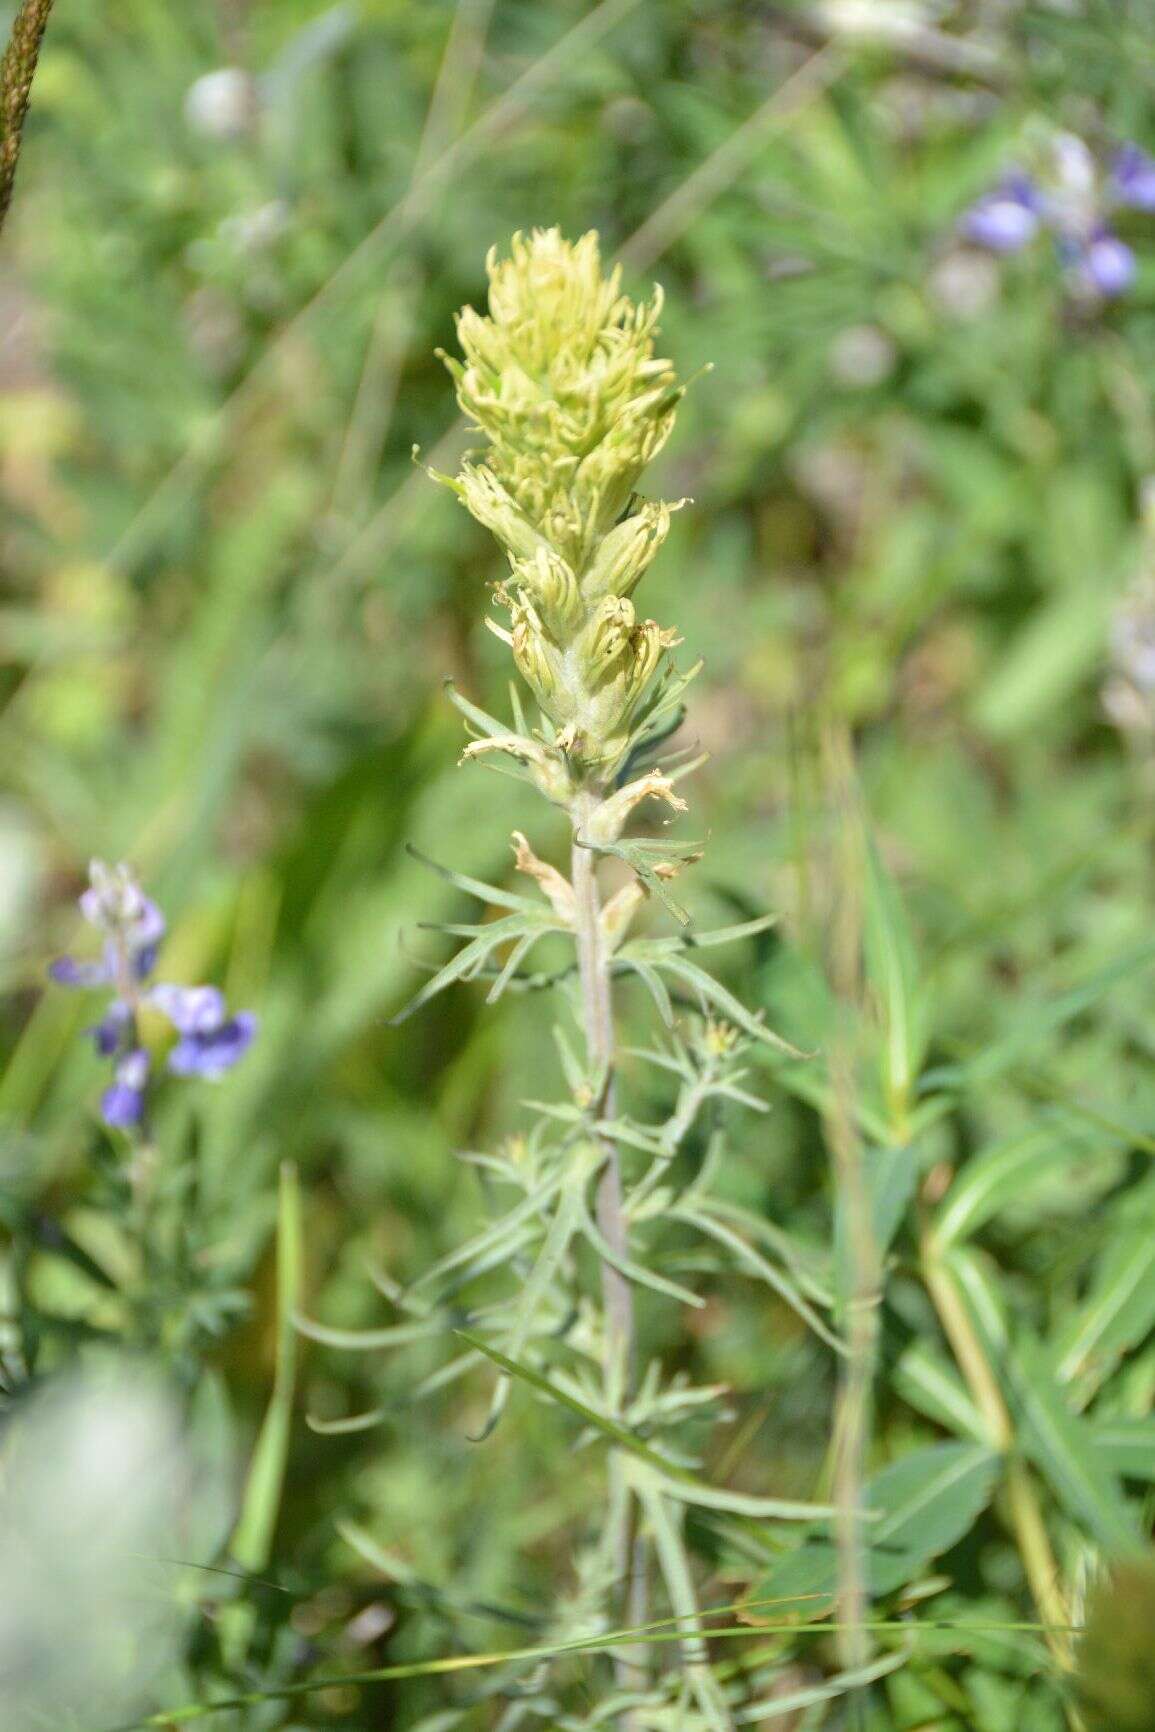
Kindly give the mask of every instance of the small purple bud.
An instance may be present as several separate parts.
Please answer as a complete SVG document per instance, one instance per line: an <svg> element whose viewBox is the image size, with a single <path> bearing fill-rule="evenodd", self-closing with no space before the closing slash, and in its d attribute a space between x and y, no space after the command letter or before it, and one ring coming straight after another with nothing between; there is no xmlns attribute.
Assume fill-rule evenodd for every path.
<svg viewBox="0 0 1155 1732"><path fill-rule="evenodd" d="M156 963L159 947L154 943L135 953L132 958L132 965L134 974L137 980L143 981L150 975Z"/></svg>
<svg viewBox="0 0 1155 1732"><path fill-rule="evenodd" d="M1112 165L1112 179L1113 189L1118 200L1131 208L1147 212L1155 212L1155 159L1133 143L1127 143L1116 152Z"/></svg>
<svg viewBox="0 0 1155 1732"><path fill-rule="evenodd" d="M1133 281L1136 270L1136 258L1131 248L1111 233L1103 231L1091 239L1084 248L1079 261L1079 271L1084 281L1105 298L1113 298L1125 292Z"/></svg>
<svg viewBox="0 0 1155 1732"><path fill-rule="evenodd" d="M125 1056L117 1066L113 1084L104 1092L101 1102L101 1115L105 1123L111 1127L129 1129L139 1125L143 1117L149 1066L149 1056L144 1050L136 1050Z"/></svg>
<svg viewBox="0 0 1155 1732"><path fill-rule="evenodd" d="M82 963L68 955L54 960L49 966L48 972L51 979L58 984L70 987L90 987L108 984L113 977L107 961Z"/></svg>
<svg viewBox="0 0 1155 1732"><path fill-rule="evenodd" d="M1039 217L1034 205L1006 190L985 197L970 207L961 220L960 229L965 238L992 251L1009 254L1021 250L1035 237L1039 228Z"/></svg>
<svg viewBox="0 0 1155 1732"><path fill-rule="evenodd" d="M218 1080L241 1059L251 1044L256 1032L257 1020L252 1012L240 1012L210 1031L186 1034L178 1043L169 1057L169 1068L177 1075L198 1075L210 1080Z"/></svg>
<svg viewBox="0 0 1155 1732"><path fill-rule="evenodd" d="M141 950L151 947L155 950L166 930L166 920L157 905L148 897L141 893L138 909L132 922L130 937L134 948Z"/></svg>
<svg viewBox="0 0 1155 1732"><path fill-rule="evenodd" d="M112 1057L120 1050L125 1032L131 1020L130 1007L121 1000L112 1000L102 1020L88 1031L92 1035L97 1052L102 1056Z"/></svg>
<svg viewBox="0 0 1155 1732"><path fill-rule="evenodd" d="M1043 191L1029 175L1021 170L1014 169L1007 173L997 190L997 195L1012 200L1040 216L1044 215L1047 202Z"/></svg>

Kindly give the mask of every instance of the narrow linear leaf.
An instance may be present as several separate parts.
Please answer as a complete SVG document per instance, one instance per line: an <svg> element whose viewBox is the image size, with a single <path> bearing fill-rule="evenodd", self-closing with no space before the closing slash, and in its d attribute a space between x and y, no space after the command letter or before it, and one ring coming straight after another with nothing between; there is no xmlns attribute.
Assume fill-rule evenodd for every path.
<svg viewBox="0 0 1155 1732"><path fill-rule="evenodd" d="M936 1238L944 1246L968 1239L1008 1204L1020 1201L1033 1182L1050 1180L1058 1163L1088 1154L1088 1139L1052 1123L995 1143L966 1163L953 1182L937 1216L934 1229Z"/></svg>
<svg viewBox="0 0 1155 1732"><path fill-rule="evenodd" d="M761 1723L795 1713L865 1687L901 1669L909 1660L911 1651L909 1647L893 1653L883 1655L866 1665L839 1673L820 1683L778 1696L771 1702L752 1706L737 1712L733 1717L738 1724Z"/></svg>
<svg viewBox="0 0 1155 1732"><path fill-rule="evenodd" d="M786 1274L773 1265L704 1205L694 1206L683 1202L672 1212L678 1217L732 1251L750 1272L771 1287L824 1343L842 1357L847 1353L846 1345L821 1318Z"/></svg>

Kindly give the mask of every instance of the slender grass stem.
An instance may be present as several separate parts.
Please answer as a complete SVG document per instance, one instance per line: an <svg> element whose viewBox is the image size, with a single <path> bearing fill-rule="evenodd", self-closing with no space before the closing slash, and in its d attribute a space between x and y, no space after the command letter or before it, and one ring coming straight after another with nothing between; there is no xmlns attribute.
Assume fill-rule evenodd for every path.
<svg viewBox="0 0 1155 1732"><path fill-rule="evenodd" d="M847 1355L841 1364L832 1435L838 1564L839 1660L844 1669L855 1672L869 1665L873 1644L868 1628L870 1589L863 1515L865 1468L871 1434L878 1345L878 1314L881 1274L873 1227L871 1199L858 1127L855 1013L863 998L861 971L863 929L864 835L856 798L852 746L845 729L835 726L825 736L823 754L829 796L838 821L835 873L836 907L830 958L833 985L843 1012L831 1056L832 1100L826 1127L845 1230L842 1281ZM862 1725L865 1704L861 1694L853 1691L848 1707L851 1726Z"/></svg>
<svg viewBox="0 0 1155 1732"><path fill-rule="evenodd" d="M1014 1424L989 1358L932 1233L924 1228L920 1240L920 1261L925 1285L957 1363L990 1430L992 1444L1006 1456L1005 1483L1009 1521L1052 1654L1065 1671L1072 1663L1068 1609L1059 1585L1059 1571L1028 1468L1016 1454Z"/></svg>

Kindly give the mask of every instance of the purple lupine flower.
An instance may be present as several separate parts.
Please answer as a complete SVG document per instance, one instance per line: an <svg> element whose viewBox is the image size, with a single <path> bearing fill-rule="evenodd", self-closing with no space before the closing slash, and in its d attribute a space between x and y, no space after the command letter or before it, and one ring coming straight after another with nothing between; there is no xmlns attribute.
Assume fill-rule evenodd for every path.
<svg viewBox="0 0 1155 1732"><path fill-rule="evenodd" d="M106 1124L114 1128L132 1129L140 1125L144 1117L150 1062L148 1053L142 1049L133 1049L117 1061L113 1084L101 1096L101 1116Z"/></svg>
<svg viewBox="0 0 1155 1732"><path fill-rule="evenodd" d="M964 237L992 251L1006 253L1017 252L1032 241L1040 228L1041 204L1037 190L1027 175L1015 174L1007 177L1000 188L977 201L963 216L960 227Z"/></svg>
<svg viewBox="0 0 1155 1732"><path fill-rule="evenodd" d="M1102 229L1090 239L1079 255L1077 265L1081 279L1104 298L1113 298L1125 292L1133 281L1137 267L1136 257L1132 249L1108 230Z"/></svg>
<svg viewBox="0 0 1155 1732"><path fill-rule="evenodd" d="M155 903L144 894L130 869L122 864L111 869L97 860L90 865L90 887L79 897L79 905L84 918L106 935L105 963L127 962L134 978L143 979L152 971L160 941L166 930L165 920Z"/></svg>
<svg viewBox="0 0 1155 1732"><path fill-rule="evenodd" d="M113 999L108 1005L104 1017L87 1031L92 1037L98 1054L105 1057L113 1057L122 1051L131 1034L132 1010L122 999Z"/></svg>
<svg viewBox="0 0 1155 1732"><path fill-rule="evenodd" d="M1127 292L1137 273L1137 260L1131 247L1114 233L1108 221L1112 208L1122 205L1155 213L1155 159L1133 144L1122 145L1104 171L1085 142L1071 133L1054 133L1034 175L1015 171L964 213L959 226L964 237L992 252L1006 254L1019 251L1045 230L1053 236L1056 250L1077 292L1106 301Z"/></svg>
<svg viewBox="0 0 1155 1732"><path fill-rule="evenodd" d="M187 988L159 982L150 995L151 1002L167 1016L181 1037L169 1057L169 1068L179 1075L198 1075L215 1081L224 1075L246 1052L256 1032L256 1017L248 1011L228 1016L222 994L214 987Z"/></svg>
<svg viewBox="0 0 1155 1732"><path fill-rule="evenodd" d="M48 973L57 984L73 987L89 987L112 983L112 969L107 958L97 962L82 963L69 956L63 956L53 961L49 966Z"/></svg>
<svg viewBox="0 0 1155 1732"><path fill-rule="evenodd" d="M160 910L142 891L128 867L92 863L89 888L79 898L82 915L104 935L104 952L100 961L84 962L65 956L50 964L49 975L60 985L82 988L105 986L116 990L100 1020L89 1030L99 1055L114 1060L114 1081L102 1096L101 1115L107 1125L133 1130L144 1122L150 1065L149 1053L139 1045L138 1012L149 1003L168 1019L180 1037L169 1059L170 1071L218 1080L244 1055L254 1038L257 1024L253 1013L228 1014L222 994L213 986L186 987L162 982L148 988L144 985L154 967L166 924Z"/></svg>
<svg viewBox="0 0 1155 1732"><path fill-rule="evenodd" d="M252 1012L239 1012L224 1020L216 1029L186 1036L181 1039L171 1053L168 1061L170 1070L179 1075L198 1075L209 1080L218 1080L244 1056L256 1033L257 1021Z"/></svg>
<svg viewBox="0 0 1155 1732"><path fill-rule="evenodd" d="M1112 164L1112 189L1118 202L1133 209L1148 212L1155 212L1155 158L1133 143L1126 143L1116 152Z"/></svg>

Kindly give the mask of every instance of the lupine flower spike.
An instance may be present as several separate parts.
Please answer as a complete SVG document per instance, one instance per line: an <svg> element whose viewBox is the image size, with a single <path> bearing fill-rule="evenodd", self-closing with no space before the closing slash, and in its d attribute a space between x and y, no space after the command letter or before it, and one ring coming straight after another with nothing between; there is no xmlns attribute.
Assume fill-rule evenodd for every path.
<svg viewBox="0 0 1155 1732"><path fill-rule="evenodd" d="M246 1010L229 1016L221 992L213 986L188 987L165 982L150 983L166 927L162 912L142 890L127 865L109 866L96 860L90 867L90 884L78 900L82 915L103 936L103 955L91 962L63 956L51 964L49 974L58 984L80 988L111 987L113 995L100 1019L90 1030L98 1054L113 1061L113 1081L102 1096L101 1115L107 1125L128 1130L143 1125L152 1057L141 1043L140 1012L150 1006L167 1019L179 1037L167 1060L172 1073L218 1080L245 1054L256 1032L256 1017Z"/></svg>
<svg viewBox="0 0 1155 1732"><path fill-rule="evenodd" d="M1051 136L1029 172L1021 166L1010 170L995 188L966 210L959 225L963 237L1002 256L1018 252L1048 233L1077 293L1103 300L1117 298L1131 286L1138 265L1133 249L1114 232L1113 221L1117 209L1155 212L1155 160L1133 143L1124 144L1105 164L1100 162L1084 141L1066 132Z"/></svg>

